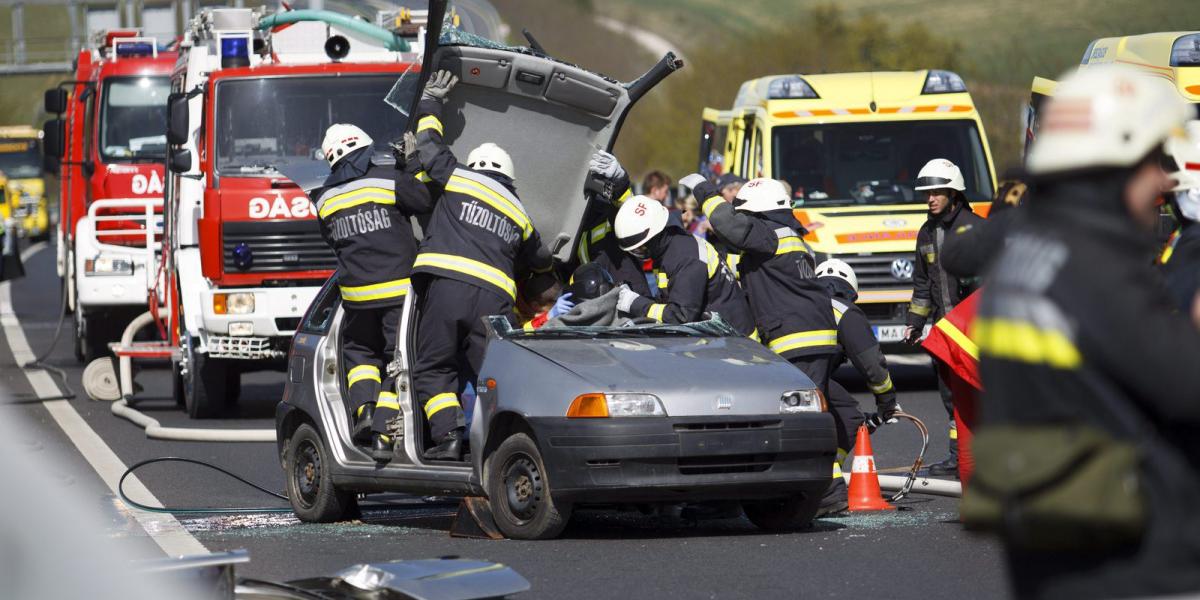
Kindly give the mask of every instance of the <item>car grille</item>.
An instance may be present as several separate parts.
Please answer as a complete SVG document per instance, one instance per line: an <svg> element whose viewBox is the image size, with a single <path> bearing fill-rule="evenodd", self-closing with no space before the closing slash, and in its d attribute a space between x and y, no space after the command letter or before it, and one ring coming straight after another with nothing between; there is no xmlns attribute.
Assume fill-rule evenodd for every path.
<svg viewBox="0 0 1200 600"><path fill-rule="evenodd" d="M701 475L739 473L754 473L763 472L771 468L775 460L775 454L751 454L747 455L712 456L702 457L682 457L678 459L678 470L683 475Z"/></svg>
<svg viewBox="0 0 1200 600"><path fill-rule="evenodd" d="M321 236L318 222L314 220L296 221L252 222L229 222L223 224L223 262L225 273L248 273L334 270L336 266L336 257ZM235 257L235 250L243 244L249 249L249 260L240 263Z"/></svg>
<svg viewBox="0 0 1200 600"><path fill-rule="evenodd" d="M869 290L894 290L911 288L912 283L911 278L903 280L896 278L892 272L893 262L899 259L907 260L911 264L915 257L915 252L905 252L901 253L885 253L842 255L836 256L849 264L854 270L858 280L860 291Z"/></svg>
<svg viewBox="0 0 1200 600"><path fill-rule="evenodd" d="M743 430L752 429L777 428L781 425L781 421L777 419L775 420L732 422L725 421L715 422L677 423L672 426L676 432L713 431Z"/></svg>

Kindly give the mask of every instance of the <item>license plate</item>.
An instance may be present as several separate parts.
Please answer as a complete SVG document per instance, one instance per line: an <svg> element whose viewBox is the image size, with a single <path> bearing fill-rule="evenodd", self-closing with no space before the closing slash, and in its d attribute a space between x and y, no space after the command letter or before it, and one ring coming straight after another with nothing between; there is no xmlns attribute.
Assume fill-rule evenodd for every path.
<svg viewBox="0 0 1200 600"><path fill-rule="evenodd" d="M890 325L888 326L877 326L873 327L875 335L879 342L883 343L898 342L903 341L905 325Z"/></svg>

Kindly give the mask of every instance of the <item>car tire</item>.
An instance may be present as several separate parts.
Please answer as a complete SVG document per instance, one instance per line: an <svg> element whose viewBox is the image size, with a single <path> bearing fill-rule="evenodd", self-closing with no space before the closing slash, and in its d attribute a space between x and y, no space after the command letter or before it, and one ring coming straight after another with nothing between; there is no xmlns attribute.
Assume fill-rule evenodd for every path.
<svg viewBox="0 0 1200 600"><path fill-rule="evenodd" d="M568 504L559 504L554 501L543 460L536 443L525 433L516 433L507 438L487 460L485 466L486 490L497 527L507 538L530 540L554 538L560 534L569 521L572 507Z"/></svg>
<svg viewBox="0 0 1200 600"><path fill-rule="evenodd" d="M749 520L760 529L768 531L777 531L803 528L809 526L815 517L820 505L822 494L812 493L777 499L742 503L743 510Z"/></svg>
<svg viewBox="0 0 1200 600"><path fill-rule="evenodd" d="M348 519L357 514L357 500L353 493L338 489L333 483L329 467L332 463L328 453L317 431L310 425L306 423L299 426L290 438L285 451L285 472L288 497L294 512L301 521L326 523Z"/></svg>
<svg viewBox="0 0 1200 600"><path fill-rule="evenodd" d="M220 415L224 407L226 365L224 361L193 352L190 357L187 373L184 378L184 386L185 408L190 418L197 419L213 418Z"/></svg>

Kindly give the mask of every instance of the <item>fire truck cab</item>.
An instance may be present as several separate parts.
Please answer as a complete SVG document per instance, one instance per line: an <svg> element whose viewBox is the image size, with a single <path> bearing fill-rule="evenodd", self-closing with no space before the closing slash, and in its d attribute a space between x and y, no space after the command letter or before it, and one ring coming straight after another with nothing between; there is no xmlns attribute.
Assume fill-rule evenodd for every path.
<svg viewBox="0 0 1200 600"><path fill-rule="evenodd" d="M285 164L327 173L319 148L325 131L332 123L353 123L370 133L380 154L404 129L408 106L415 92L420 65L405 38L373 24L325 11L287 11L268 15L246 9L204 9L192 21L172 77L167 133L170 144L166 193L169 243L168 270L174 280L180 356L174 363L177 398L194 418L213 416L238 397L240 374L252 370L283 369L289 344L307 307L335 268L335 257L321 236L315 210L302 188L283 174Z"/></svg>
<svg viewBox="0 0 1200 600"><path fill-rule="evenodd" d="M67 308L74 314L76 358L85 363L109 353L107 344L117 340L128 323L147 308L147 290L152 287L155 274L150 272L161 229L164 160L166 145L164 134L169 72L176 59L175 52L162 50L155 38L140 37L138 30L115 30L100 34L93 48L79 51L74 78L45 93L45 111L59 116L44 124L43 143L47 168L60 176L60 207L57 265L67 299Z"/></svg>

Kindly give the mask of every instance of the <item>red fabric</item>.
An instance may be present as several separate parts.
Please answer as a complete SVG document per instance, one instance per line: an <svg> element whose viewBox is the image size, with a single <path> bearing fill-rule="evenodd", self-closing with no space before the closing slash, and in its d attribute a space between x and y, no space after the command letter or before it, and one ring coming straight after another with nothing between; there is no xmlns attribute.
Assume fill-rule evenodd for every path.
<svg viewBox="0 0 1200 600"><path fill-rule="evenodd" d="M532 320L531 318L530 324L533 329L537 329L543 326L549 319L549 311L545 311L536 315Z"/></svg>
<svg viewBox="0 0 1200 600"><path fill-rule="evenodd" d="M957 434L957 441L959 452L959 477L965 490L973 472L974 463L971 448L972 432L977 422L979 402L979 391L969 383L947 368L944 363L940 363L945 379L951 390Z"/></svg>
<svg viewBox="0 0 1200 600"><path fill-rule="evenodd" d="M945 364L959 377L978 390L983 389L978 370L978 360L935 324L921 346L936 359ZM965 335L969 335L970 326L974 318L980 292L977 290L957 305L944 319Z"/></svg>

